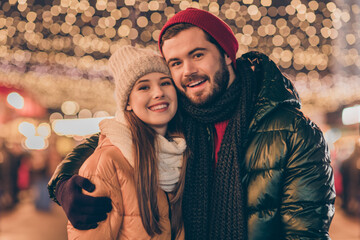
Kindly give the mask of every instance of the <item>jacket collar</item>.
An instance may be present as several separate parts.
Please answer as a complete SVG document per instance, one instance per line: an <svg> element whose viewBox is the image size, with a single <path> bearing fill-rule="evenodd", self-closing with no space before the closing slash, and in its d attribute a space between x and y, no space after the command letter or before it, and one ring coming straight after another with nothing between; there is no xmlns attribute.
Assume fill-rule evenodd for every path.
<svg viewBox="0 0 360 240"><path fill-rule="evenodd" d="M257 52L250 52L245 54L237 60L237 64L239 64L238 60L239 61L249 61L253 70L256 74L260 74L260 78L263 79L260 89L257 102L255 106L254 117L250 124L250 129L256 128L257 124L268 114L276 108L281 105L290 105L296 108L301 108L301 101L299 95L296 90L292 82L282 74L274 62L270 60L267 56L261 53ZM237 76L241 74L240 72L236 72Z"/></svg>

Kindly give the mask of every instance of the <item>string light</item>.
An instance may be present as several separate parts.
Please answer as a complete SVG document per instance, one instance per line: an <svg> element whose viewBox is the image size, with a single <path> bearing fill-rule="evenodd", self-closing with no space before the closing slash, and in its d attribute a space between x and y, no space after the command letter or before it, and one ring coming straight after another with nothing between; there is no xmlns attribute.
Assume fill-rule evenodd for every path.
<svg viewBox="0 0 360 240"><path fill-rule="evenodd" d="M44 106L50 108L59 108L65 99L75 99L82 108L104 110L113 114L115 106L112 95L113 85L107 66L107 60L117 47L129 44L156 49L160 29L175 13L188 7L194 7L207 10L218 16L230 25L240 43L238 57L247 51L256 50L267 54L295 83L304 104L331 111L343 105L359 101L360 82L358 77L360 73L360 23L357 17L360 13L360 3L343 4L343 0L328 3L316 1L292 0L287 6L271 0L261 0L223 1L209 0L193 1L189 0L153 1L127 0L123 1L107 0L86 1L82 0L55 0L39 6L39 1L29 0L11 0L0 3L0 83L5 84L19 85L35 95Z"/></svg>

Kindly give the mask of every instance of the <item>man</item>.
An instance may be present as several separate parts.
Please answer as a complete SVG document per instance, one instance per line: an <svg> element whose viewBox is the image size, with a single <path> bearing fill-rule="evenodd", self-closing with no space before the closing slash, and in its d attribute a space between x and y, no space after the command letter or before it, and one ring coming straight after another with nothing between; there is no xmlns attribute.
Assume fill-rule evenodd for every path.
<svg viewBox="0 0 360 240"><path fill-rule="evenodd" d="M234 35L229 26L217 17L205 11L189 8L174 15L165 25L160 34L159 44L160 50L169 66L175 84L178 89L185 136L191 152L187 165L185 186L182 204L186 239L329 239L328 231L334 212L335 192L333 182L333 174L326 144L319 128L300 112L300 100L291 82L283 76L275 64L262 54L254 52L248 53L236 60L238 44ZM79 223L79 227L96 227L96 222L90 220L102 221L103 215L96 220L93 214L86 215L86 210L94 211L95 205L90 206L87 202L88 197L81 194L81 188L95 187L75 174L78 168L96 145L97 137L93 137L88 142L78 147L59 167L49 184L50 195L61 203L70 220ZM86 203L87 207L81 208L82 213L76 214L68 210Z"/></svg>

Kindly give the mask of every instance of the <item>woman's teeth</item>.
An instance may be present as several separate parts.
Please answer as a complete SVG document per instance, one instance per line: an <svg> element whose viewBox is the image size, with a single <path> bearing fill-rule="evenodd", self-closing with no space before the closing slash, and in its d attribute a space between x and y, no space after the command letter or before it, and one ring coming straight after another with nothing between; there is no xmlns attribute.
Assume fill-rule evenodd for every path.
<svg viewBox="0 0 360 240"><path fill-rule="evenodd" d="M162 104L158 105L155 106L149 108L151 109L149 110L153 110L154 111L166 108L168 105L166 104Z"/></svg>

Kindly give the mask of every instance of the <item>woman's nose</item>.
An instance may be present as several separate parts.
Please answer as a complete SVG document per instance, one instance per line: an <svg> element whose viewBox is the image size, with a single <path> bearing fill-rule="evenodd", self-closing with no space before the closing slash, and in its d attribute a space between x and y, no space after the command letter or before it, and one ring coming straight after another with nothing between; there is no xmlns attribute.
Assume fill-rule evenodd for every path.
<svg viewBox="0 0 360 240"><path fill-rule="evenodd" d="M159 86L158 86L154 88L154 93L153 91L154 95L153 94L154 98L160 98L164 96L164 90Z"/></svg>

